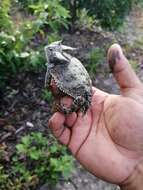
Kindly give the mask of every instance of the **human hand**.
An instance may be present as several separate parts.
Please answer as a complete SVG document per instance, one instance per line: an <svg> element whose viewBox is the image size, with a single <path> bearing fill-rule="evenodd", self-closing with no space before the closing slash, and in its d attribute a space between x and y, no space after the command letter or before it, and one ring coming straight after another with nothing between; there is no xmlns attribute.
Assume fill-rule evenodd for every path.
<svg viewBox="0 0 143 190"><path fill-rule="evenodd" d="M121 95L117 95L109 94L93 87L92 103L86 114L78 113L72 113L71 115L67 116L57 112L53 115L49 122L49 126L59 141L64 144L67 145L73 154L85 168L98 177L112 183L121 184L133 174L136 169L136 166L143 160L143 86L131 67L123 53L119 45L115 44L108 50L108 58L109 64L120 87ZM72 100L68 97L65 97L61 99L62 104L69 106Z"/></svg>

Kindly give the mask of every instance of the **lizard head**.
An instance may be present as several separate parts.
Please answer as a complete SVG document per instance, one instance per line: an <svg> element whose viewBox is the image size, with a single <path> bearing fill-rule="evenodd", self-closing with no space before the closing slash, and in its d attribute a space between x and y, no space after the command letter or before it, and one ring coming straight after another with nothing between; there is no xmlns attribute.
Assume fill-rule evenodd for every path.
<svg viewBox="0 0 143 190"><path fill-rule="evenodd" d="M55 42L54 42L46 46L45 47L45 52L46 58L48 63L55 62L59 61L57 62L61 63L67 61L69 60L62 54L62 53L67 50L71 50L72 51L76 49L77 48L73 48L69 46L63 45L62 46L62 41L57 41Z"/></svg>

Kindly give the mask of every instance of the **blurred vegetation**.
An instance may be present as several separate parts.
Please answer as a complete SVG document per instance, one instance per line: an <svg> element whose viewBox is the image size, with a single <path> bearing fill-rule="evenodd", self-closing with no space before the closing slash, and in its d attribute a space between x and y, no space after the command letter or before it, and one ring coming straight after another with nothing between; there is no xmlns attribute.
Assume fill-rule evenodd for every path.
<svg viewBox="0 0 143 190"><path fill-rule="evenodd" d="M15 20L16 15L12 15L13 9L12 5L16 2L11 2L10 0L0 1L0 63L1 67L0 68L0 88L4 87L5 83L10 76L16 76L17 73L25 71L39 71L45 68L45 58L43 52L43 48L44 44L59 39L58 32L61 26L67 27L67 22L68 24L67 18L69 18L68 12L61 4L60 6L60 1L56 0L50 1L36 1L36 3L33 1L23 1L24 8L27 8L27 11L30 11L28 19L25 15L25 19ZM22 1L18 1L18 2L22 4Z"/></svg>
<svg viewBox="0 0 143 190"><path fill-rule="evenodd" d="M134 70L137 71L139 69L139 65L137 61L135 60L129 60L129 62Z"/></svg>
<svg viewBox="0 0 143 190"><path fill-rule="evenodd" d="M94 15L92 15L90 16L87 9L83 8L84 9L79 9L77 13L77 15L78 19L77 19L75 24L82 30L87 30L85 29L92 30L95 24L97 24L97 20L96 20Z"/></svg>
<svg viewBox="0 0 143 190"><path fill-rule="evenodd" d="M116 29L123 21L123 17L124 18L126 14L128 14L132 6L133 0L124 0L120 1L114 0L105 0L99 1L100 0L95 0L90 4L86 2L85 0L87 8L89 8L90 12L90 14L95 14L97 18L98 19L99 19L102 26L105 27L112 29ZM82 2L83 4L83 1Z"/></svg>
<svg viewBox="0 0 143 190"><path fill-rule="evenodd" d="M42 90L41 97L42 99L50 103L51 101L52 103L52 99L53 100L51 91L50 91L46 88Z"/></svg>
<svg viewBox="0 0 143 190"><path fill-rule="evenodd" d="M91 16L95 16L95 18L99 20L102 27L107 28L112 30L117 29L118 26L123 23L123 21L124 17L128 14L131 9L133 4L136 3L143 1L141 0L124 0L120 1L116 0L94 0L90 1L78 0L69 1L71 0L64 0L64 5L70 10L71 16L71 20L72 24L76 22L77 19L78 21L78 14L79 10L85 9L88 10L88 15Z"/></svg>
<svg viewBox="0 0 143 190"><path fill-rule="evenodd" d="M66 148L61 145L55 141L53 137L49 138L45 137L42 133L38 132L33 132L29 134L24 136L23 136L20 143L16 145L16 152L14 156L13 154L11 165L7 170L0 164L0 184L1 190L9 190L13 189L16 190L35 189L39 184L43 184L47 183L50 184L54 184L58 182L62 177L66 180L70 177L70 174L73 167L73 160L71 156L67 154Z"/></svg>
<svg viewBox="0 0 143 190"><path fill-rule="evenodd" d="M98 68L105 62L105 53L102 49L98 48L94 48L88 53L87 57L87 61L86 68L89 73L91 76L95 74L96 73Z"/></svg>

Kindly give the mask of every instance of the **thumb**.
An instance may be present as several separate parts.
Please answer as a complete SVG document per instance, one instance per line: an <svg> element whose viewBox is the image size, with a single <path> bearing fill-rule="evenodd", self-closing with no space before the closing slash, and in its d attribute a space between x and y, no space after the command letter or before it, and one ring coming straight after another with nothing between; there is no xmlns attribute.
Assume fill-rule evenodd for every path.
<svg viewBox="0 0 143 190"><path fill-rule="evenodd" d="M121 91L128 88L136 88L142 86L142 84L137 76L129 63L129 62L123 53L122 49L121 49L120 45L116 44L114 44L109 48L108 52L107 57L109 64L110 67L112 72L113 72L114 76L118 83L121 89Z"/></svg>

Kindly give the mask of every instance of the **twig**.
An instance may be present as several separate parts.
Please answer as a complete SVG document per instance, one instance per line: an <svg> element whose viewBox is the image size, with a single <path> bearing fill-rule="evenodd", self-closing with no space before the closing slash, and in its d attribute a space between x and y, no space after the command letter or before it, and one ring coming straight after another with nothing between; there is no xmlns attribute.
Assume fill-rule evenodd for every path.
<svg viewBox="0 0 143 190"><path fill-rule="evenodd" d="M69 181L73 186L75 189L78 189L77 185L70 179L69 180Z"/></svg>
<svg viewBox="0 0 143 190"><path fill-rule="evenodd" d="M25 129L25 127L23 126L21 127L15 131L15 135L16 135Z"/></svg>
<svg viewBox="0 0 143 190"><path fill-rule="evenodd" d="M13 132L9 132L7 133L3 136L2 137L0 140L0 143L4 143L2 142L4 141L13 134L11 133Z"/></svg>
<svg viewBox="0 0 143 190"><path fill-rule="evenodd" d="M12 110L18 101L19 100L15 99L9 109L10 110Z"/></svg>
<svg viewBox="0 0 143 190"><path fill-rule="evenodd" d="M21 127L14 132L16 133L10 132L7 133L3 136L2 137L0 140L0 143L2 143L12 135L16 135L25 129L25 127L23 126Z"/></svg>

